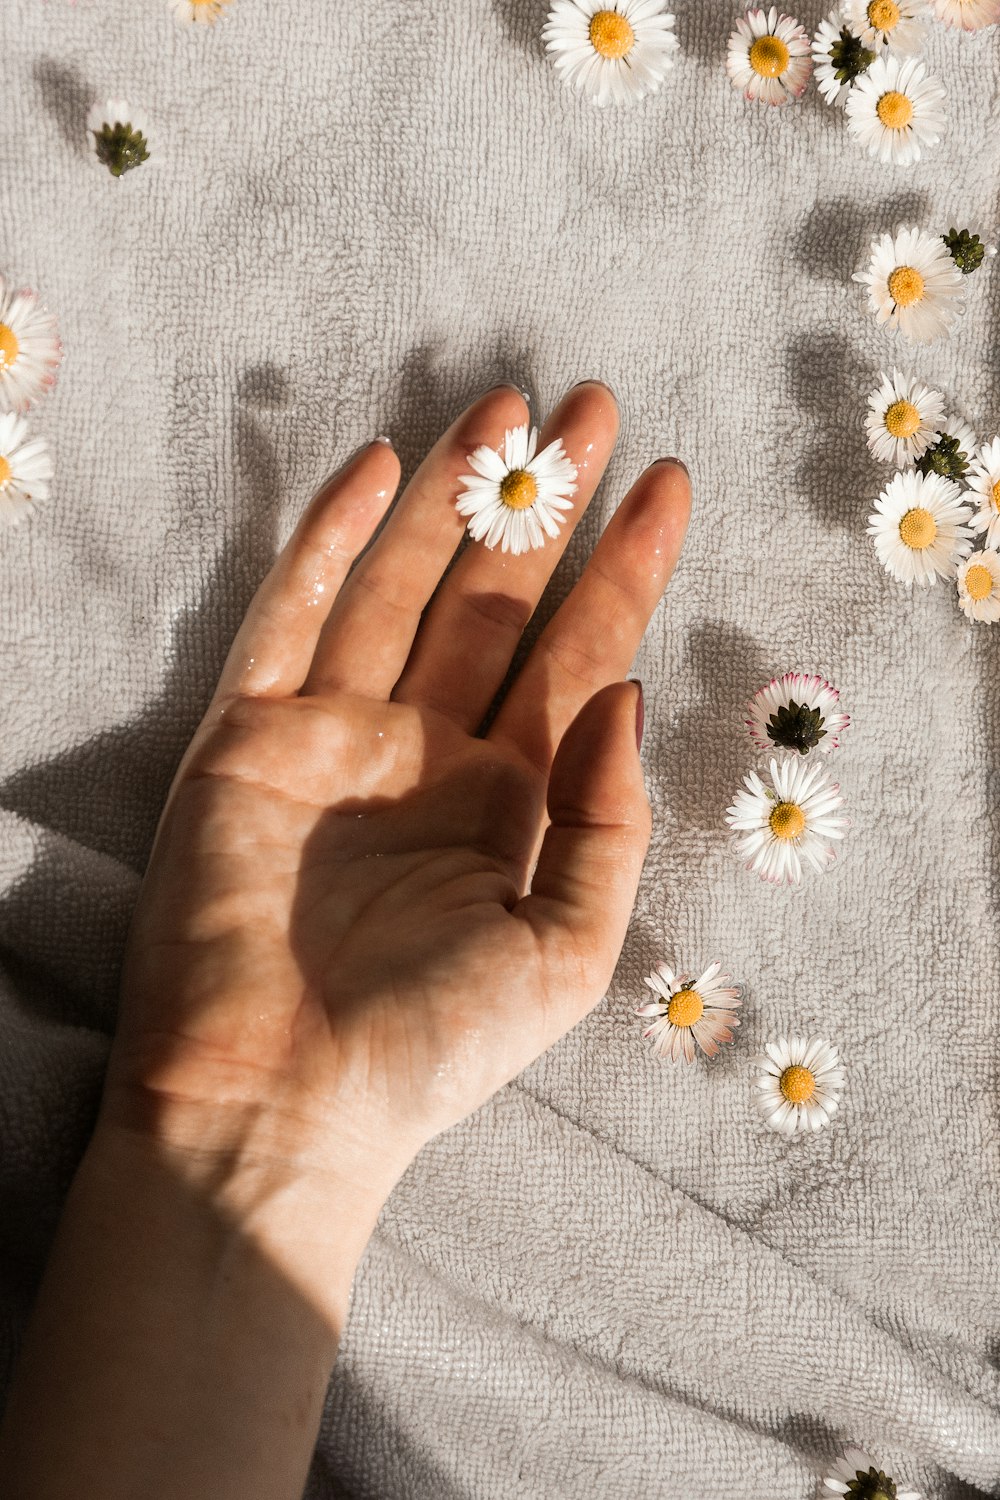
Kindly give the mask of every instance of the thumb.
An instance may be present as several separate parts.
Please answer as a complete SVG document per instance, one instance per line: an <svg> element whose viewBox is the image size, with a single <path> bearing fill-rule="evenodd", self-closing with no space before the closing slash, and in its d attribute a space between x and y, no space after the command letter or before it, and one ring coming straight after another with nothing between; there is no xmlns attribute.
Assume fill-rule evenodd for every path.
<svg viewBox="0 0 1000 1500"><path fill-rule="evenodd" d="M515 910L530 923L553 957L577 968L577 977L592 994L575 994L576 1006L588 1008L606 988L624 942L650 837L651 817L637 746L641 736L644 709L641 683L620 681L604 687L588 700L565 732L551 767L547 801L550 824L544 837L530 891Z"/></svg>

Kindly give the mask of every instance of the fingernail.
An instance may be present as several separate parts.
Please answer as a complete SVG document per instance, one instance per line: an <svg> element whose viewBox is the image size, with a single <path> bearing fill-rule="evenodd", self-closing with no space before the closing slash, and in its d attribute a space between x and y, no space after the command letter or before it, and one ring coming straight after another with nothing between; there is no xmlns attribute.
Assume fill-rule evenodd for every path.
<svg viewBox="0 0 1000 1500"><path fill-rule="evenodd" d="M482 399L493 392L502 389L512 389L518 392L529 406L531 403L530 394L524 387L520 386L514 382L509 380L494 383L483 391L478 399Z"/></svg>
<svg viewBox="0 0 1000 1500"><path fill-rule="evenodd" d="M642 681L636 677L628 679L634 682L638 690L636 702L635 730L637 751L641 749L644 729L644 695Z"/></svg>
<svg viewBox="0 0 1000 1500"><path fill-rule="evenodd" d="M383 445L390 448L393 448L393 443L390 437L383 435L377 435L372 441Z"/></svg>
<svg viewBox="0 0 1000 1500"><path fill-rule="evenodd" d="M591 377L580 381L576 382L572 389L576 389L584 385L599 385L609 392L613 399L617 402L618 398L614 389L606 380L595 377Z"/></svg>
<svg viewBox="0 0 1000 1500"><path fill-rule="evenodd" d="M676 457L664 457L656 461L659 463L666 463L674 465L682 469L686 476L690 479L690 472L684 462L680 459Z"/></svg>

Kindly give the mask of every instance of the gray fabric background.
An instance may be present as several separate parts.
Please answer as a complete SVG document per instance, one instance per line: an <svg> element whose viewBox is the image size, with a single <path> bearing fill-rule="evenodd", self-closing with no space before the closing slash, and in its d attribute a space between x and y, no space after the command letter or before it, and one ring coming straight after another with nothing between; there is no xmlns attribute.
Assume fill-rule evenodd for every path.
<svg viewBox="0 0 1000 1500"><path fill-rule="evenodd" d="M996 269L971 279L971 312L950 342L920 352L875 330L850 279L872 235L903 217L936 229L997 224L1000 37L936 31L930 55L951 96L949 138L915 168L893 170L865 160L813 88L798 108L749 109L723 73L729 5L678 0L679 62L661 94L628 114L600 113L562 89L540 50L545 0L239 1L213 33L180 31L157 0L7 0L0 9L2 270L39 288L60 318L67 354L59 385L34 419L56 450L55 494L30 524L0 539L4 691L0 828L0 1254L5 1375L63 1193L92 1117L113 1019L121 945L162 799L250 594L316 483L363 439L389 432L408 470L464 402L501 377L526 383L541 411L577 378L602 375L620 394L624 431L608 479L568 552L546 610L565 592L631 476L656 455L680 453L693 469L696 514L678 573L635 664L647 689L646 762L656 828L632 927L610 995L585 1022L484 1109L426 1149L393 1193L359 1273L308 1495L465 1500L579 1496L804 1500L843 1441L864 1442L935 1500L1000 1494L1000 1175L996 1064L1000 631L965 621L948 586L910 595L882 574L862 532L883 472L868 460L860 422L878 366L895 361L943 389L984 438L1000 424ZM856 825L840 866L797 892L774 892L748 875L731 853L721 813L751 756L738 722L741 700L774 672L797 667L831 674L856 721L835 763ZM630 1010L658 956L692 967L720 956L748 989L738 1043L713 1065L674 1070L648 1055ZM841 1045L850 1087L835 1126L813 1140L782 1142L754 1118L746 1062L775 1033L818 1030ZM150 114L154 159L116 184L89 155L82 124L93 99L122 94Z"/></svg>

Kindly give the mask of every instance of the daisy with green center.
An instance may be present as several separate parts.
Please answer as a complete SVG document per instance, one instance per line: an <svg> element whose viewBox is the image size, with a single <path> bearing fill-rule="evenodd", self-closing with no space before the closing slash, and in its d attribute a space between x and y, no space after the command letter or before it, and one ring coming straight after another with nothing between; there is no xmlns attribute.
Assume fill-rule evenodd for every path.
<svg viewBox="0 0 1000 1500"><path fill-rule="evenodd" d="M505 433L503 454L483 445L466 458L474 473L460 477L466 488L456 499L458 513L469 518L468 529L472 539L483 540L490 550L500 542L502 551L516 555L544 545L545 535L556 538L576 491L577 469L566 454L559 438L537 454L538 431L525 424Z"/></svg>
<svg viewBox="0 0 1000 1500"><path fill-rule="evenodd" d="M996 622L1000 617L1000 555L990 547L973 553L959 565L956 577L960 606L967 617L974 620Z"/></svg>
<svg viewBox="0 0 1000 1500"><path fill-rule="evenodd" d="M845 803L837 783L832 783L819 765L796 756L781 760L771 759L767 780L751 770L726 813L726 822L738 834L735 845L738 853L747 860L747 868L769 883L796 885L801 882L804 865L821 872L835 860L835 851L830 842L842 839L850 821L837 810Z"/></svg>
<svg viewBox="0 0 1000 1500"><path fill-rule="evenodd" d="M180 24L214 24L225 12L232 0L168 0L170 10Z"/></svg>
<svg viewBox="0 0 1000 1500"><path fill-rule="evenodd" d="M895 463L899 468L920 457L938 437L944 418L944 397L894 368L891 378L880 371L881 384L868 398L869 411L865 423L869 449L878 460Z"/></svg>
<svg viewBox="0 0 1000 1500"><path fill-rule="evenodd" d="M652 1024L642 1034L644 1039L651 1039L653 1053L675 1061L682 1058L688 1063L695 1059L695 1044L710 1058L717 1055L721 1045L732 1041L732 1032L740 1023L733 1013L741 1002L741 990L730 985L730 975L721 973L721 963L715 961L696 981L688 974L675 974L667 964L661 962L644 982L658 998L637 1008L634 1013L643 1018L656 1017Z"/></svg>
<svg viewBox="0 0 1000 1500"><path fill-rule="evenodd" d="M812 69L810 39L797 20L779 12L773 5L769 10L751 9L737 21L728 43L726 67L734 88L741 90L748 101L761 101L770 105L779 106L800 98L806 88Z"/></svg>
<svg viewBox="0 0 1000 1500"><path fill-rule="evenodd" d="M598 106L627 105L657 91L674 62L679 43L673 33L675 17L666 10L665 0L554 0L541 36L559 77L564 83L589 97Z"/></svg>
<svg viewBox="0 0 1000 1500"><path fill-rule="evenodd" d="M844 24L839 6L821 23L812 43L812 52L817 86L827 104L843 106L854 82L876 59L876 52L870 49Z"/></svg>
<svg viewBox="0 0 1000 1500"><path fill-rule="evenodd" d="M940 236L926 234L917 227L899 227L894 234L885 234L871 242L871 254L868 269L853 274L853 279L868 287L868 303L877 323L899 331L911 342L925 343L947 334L958 315L964 311L962 275Z"/></svg>
<svg viewBox="0 0 1000 1500"><path fill-rule="evenodd" d="M143 115L135 110L124 100L110 100L103 104L96 105L90 110L87 120L87 130L94 135L94 149L99 160L116 179L148 160L148 128Z"/></svg>
<svg viewBox="0 0 1000 1500"><path fill-rule="evenodd" d="M992 243L984 243L978 233L973 233L966 229L959 231L953 228L942 239L958 269L964 274L970 274L981 267L985 259L997 256L997 246Z"/></svg>
<svg viewBox="0 0 1000 1500"><path fill-rule="evenodd" d="M921 52L926 42L931 15L928 0L844 0L843 15L846 26L868 47L887 50L899 58L913 57Z"/></svg>
<svg viewBox="0 0 1000 1500"><path fill-rule="evenodd" d="M923 62L915 57L901 61L890 54L878 58L856 82L845 104L848 127L869 155L888 165L909 165L919 160L925 148L938 143L945 123L943 107L945 90L938 80L929 75Z"/></svg>
<svg viewBox="0 0 1000 1500"><path fill-rule="evenodd" d="M53 386L62 353L55 317L44 308L35 293L27 289L12 290L0 275L0 411L24 412Z"/></svg>
<svg viewBox="0 0 1000 1500"><path fill-rule="evenodd" d="M922 1500L920 1493L914 1490L900 1487L894 1479L886 1474L869 1454L857 1448L848 1448L843 1456L837 1460L824 1478L824 1487L827 1492L841 1496L848 1496L852 1500Z"/></svg>
<svg viewBox="0 0 1000 1500"><path fill-rule="evenodd" d="M33 512L33 501L47 499L53 469L47 445L43 439L29 437L27 422L18 414L11 412L0 416L0 530L18 525Z"/></svg>
<svg viewBox="0 0 1000 1500"><path fill-rule="evenodd" d="M762 750L787 749L805 757L814 748L827 755L838 748L841 737L850 724L850 717L839 708L839 691L821 676L799 672L787 672L759 690L750 701L744 722L755 745Z"/></svg>
<svg viewBox="0 0 1000 1500"><path fill-rule="evenodd" d="M765 1054L753 1060L753 1065L758 1071L755 1083L757 1091L755 1102L768 1128L786 1136L818 1130L828 1124L837 1110L846 1078L837 1049L828 1041L819 1037L782 1039L765 1044Z"/></svg>
<svg viewBox="0 0 1000 1500"><path fill-rule="evenodd" d="M931 0L937 17L947 25L972 32L996 24L1000 21L1000 0Z"/></svg>
<svg viewBox="0 0 1000 1500"><path fill-rule="evenodd" d="M978 507L970 523L975 533L985 533L985 542L988 547L1000 549L1000 437L995 437L992 441L981 446L972 456L967 477L969 498Z"/></svg>
<svg viewBox="0 0 1000 1500"><path fill-rule="evenodd" d="M868 516L867 534L872 537L877 557L889 574L905 584L933 585L938 577L952 577L958 561L968 555L972 547L972 533L968 524L972 511L962 500L962 493L957 484L936 474L923 475L910 468L897 473L875 501L875 512Z"/></svg>
<svg viewBox="0 0 1000 1500"><path fill-rule="evenodd" d="M946 416L936 439L916 461L915 468L922 474L936 473L957 482L964 480L969 469L977 444L976 436L969 425L960 418Z"/></svg>

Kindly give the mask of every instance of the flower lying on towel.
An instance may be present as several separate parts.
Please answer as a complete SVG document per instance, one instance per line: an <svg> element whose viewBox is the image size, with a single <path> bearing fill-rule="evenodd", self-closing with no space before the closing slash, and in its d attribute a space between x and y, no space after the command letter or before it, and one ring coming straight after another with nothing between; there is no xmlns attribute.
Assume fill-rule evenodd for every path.
<svg viewBox="0 0 1000 1500"><path fill-rule="evenodd" d="M782 1039L766 1044L764 1055L753 1061L758 1071L756 1104L765 1122L771 1129L788 1136L801 1132L816 1131L828 1124L837 1109L846 1077L836 1047L820 1037Z"/></svg>
<svg viewBox="0 0 1000 1500"><path fill-rule="evenodd" d="M1000 548L1000 438L995 438L989 443L985 444L977 450L971 460L967 480L970 492L969 497L979 507L971 521L972 530L978 533L985 532L985 544L992 548Z"/></svg>
<svg viewBox="0 0 1000 1500"><path fill-rule="evenodd" d="M0 414L0 529L17 525L33 512L33 501L47 499L53 470L47 445L42 438L29 438L27 424L24 418L15 413Z"/></svg>
<svg viewBox="0 0 1000 1500"><path fill-rule="evenodd" d="M877 1465L870 1455L858 1448L848 1448L843 1456L836 1461L833 1467L824 1478L824 1487L830 1493L850 1497L850 1500L923 1500L918 1491L901 1487Z"/></svg>
<svg viewBox="0 0 1000 1500"><path fill-rule="evenodd" d="M933 585L937 577L952 577L958 561L970 552L972 545L972 533L968 524L972 511L962 500L962 493L955 483L936 474L922 475L911 469L897 473L875 501L876 511L869 516L867 532L873 539L876 554L886 571L905 584Z"/></svg>
<svg viewBox="0 0 1000 1500"><path fill-rule="evenodd" d="M611 104L626 105L656 91L673 64L678 43L672 29L676 18L665 9L664 0L555 0L541 35L558 74L567 85L584 93L601 107Z"/></svg>
<svg viewBox="0 0 1000 1500"><path fill-rule="evenodd" d="M991 548L975 552L959 565L956 578L960 606L967 617L974 620L994 622L1000 619L1000 555Z"/></svg>
<svg viewBox="0 0 1000 1500"><path fill-rule="evenodd" d="M805 865L822 872L836 859L831 841L843 838L849 820L837 811L845 803L836 785L816 763L796 757L770 761L767 780L751 770L726 813L726 822L737 832L736 850L749 861L746 867L770 883L799 885Z"/></svg>
<svg viewBox="0 0 1000 1500"><path fill-rule="evenodd" d="M135 110L124 100L110 100L103 104L95 105L88 114L87 129L93 134L96 156L115 178L149 160L148 129L143 115Z"/></svg>
<svg viewBox="0 0 1000 1500"><path fill-rule="evenodd" d="M894 463L900 467L920 457L938 437L944 418L944 397L894 368L891 378L881 371L881 384L868 398L869 412L865 422L868 446L877 459Z"/></svg>
<svg viewBox="0 0 1000 1500"><path fill-rule="evenodd" d="M916 461L915 468L922 474L936 473L957 482L964 479L969 469L976 447L976 437L970 426L959 418L946 416L936 439Z"/></svg>
<svg viewBox="0 0 1000 1500"><path fill-rule="evenodd" d="M231 0L169 0L170 9L178 21L185 24L195 23L206 24L214 24L225 11Z"/></svg>
<svg viewBox="0 0 1000 1500"><path fill-rule="evenodd" d="M955 319L964 309L962 275L942 239L914 227L898 229L894 235L886 233L872 242L869 269L854 273L853 279L867 286L869 306L878 323L899 331L913 343L927 342L948 333Z"/></svg>
<svg viewBox="0 0 1000 1500"><path fill-rule="evenodd" d="M932 0L936 16L947 25L969 31L974 31L1000 22L1000 0Z"/></svg>
<svg viewBox="0 0 1000 1500"><path fill-rule="evenodd" d="M43 307L35 293L26 289L13 291L0 275L0 411L24 412L53 385L62 354L55 317Z"/></svg>
<svg viewBox="0 0 1000 1500"><path fill-rule="evenodd" d="M644 1018L656 1017L651 1026L643 1032L643 1038L652 1038L652 1051L673 1061L682 1057L688 1063L695 1059L695 1043L707 1057L715 1057L722 1044L731 1042L733 1031L740 1023L733 1013L740 1003L740 989L729 985L731 976L721 973L721 964L715 961L696 981L689 975L675 974L667 964L661 962L644 982L658 998L637 1008L635 1014Z"/></svg>
<svg viewBox="0 0 1000 1500"><path fill-rule="evenodd" d="M997 247L991 243L984 243L978 233L973 233L966 229L959 231L953 228L942 238L955 264L963 274L969 274L980 268L985 258L991 258L997 255Z"/></svg>
<svg viewBox="0 0 1000 1500"><path fill-rule="evenodd" d="M840 8L836 8L821 22L812 42L812 54L817 85L826 103L843 106L854 82L876 59L876 52L870 49L844 24Z"/></svg>
<svg viewBox="0 0 1000 1500"><path fill-rule="evenodd" d="M846 25L867 47L887 50L901 59L920 54L925 43L931 14L927 0L845 0L843 14Z"/></svg>
<svg viewBox="0 0 1000 1500"><path fill-rule="evenodd" d="M815 747L825 754L839 747L840 737L850 724L850 717L839 709L839 691L819 675L788 671L758 691L750 701L745 724L755 744L762 750L788 749L805 756Z"/></svg>
<svg viewBox="0 0 1000 1500"><path fill-rule="evenodd" d="M924 148L938 143L945 120L943 105L945 90L938 80L928 75L925 64L919 59L911 58L901 62L890 54L877 59L865 73L858 78L845 104L848 126L871 157L875 157L885 164L906 165L918 161Z"/></svg>
<svg viewBox="0 0 1000 1500"><path fill-rule="evenodd" d="M737 21L728 43L726 68L734 87L743 91L746 99L774 105L783 105L803 94L812 71L810 39L798 21L779 12L773 5L769 10L751 9Z"/></svg>
<svg viewBox="0 0 1000 1500"><path fill-rule="evenodd" d="M555 538L566 517L562 513L573 508L570 497L576 492L577 469L566 454L559 438L536 455L538 430L525 424L505 433L503 455L483 445L466 458L475 473L461 476L466 487L455 503L460 514L469 518L468 529L473 539L483 539L488 549L501 542L501 550L516 555L544 545L545 535Z"/></svg>

